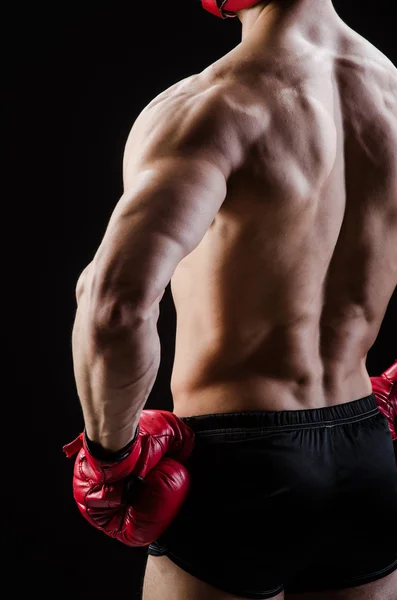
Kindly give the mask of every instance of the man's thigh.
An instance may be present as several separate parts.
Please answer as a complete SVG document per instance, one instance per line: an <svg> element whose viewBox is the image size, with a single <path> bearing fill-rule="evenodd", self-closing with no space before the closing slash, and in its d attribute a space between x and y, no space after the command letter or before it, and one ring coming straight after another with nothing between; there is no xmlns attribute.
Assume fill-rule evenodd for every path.
<svg viewBox="0 0 397 600"><path fill-rule="evenodd" d="M143 594L143 600L244 600L239 596L235 596L219 590L203 582L182 570L169 559L166 556L158 557L149 556L148 558L144 581ZM284 594L283 591L271 600L284 600Z"/></svg>
<svg viewBox="0 0 397 600"><path fill-rule="evenodd" d="M397 600L397 571L394 571L393 573L380 580L360 586L343 590L336 590L328 592L319 593L295 594L285 593L285 600Z"/></svg>

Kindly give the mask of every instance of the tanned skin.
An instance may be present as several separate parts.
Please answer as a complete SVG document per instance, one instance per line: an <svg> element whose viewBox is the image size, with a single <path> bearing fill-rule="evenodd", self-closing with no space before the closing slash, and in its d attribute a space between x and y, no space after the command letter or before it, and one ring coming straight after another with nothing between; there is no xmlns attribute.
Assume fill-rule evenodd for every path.
<svg viewBox="0 0 397 600"><path fill-rule="evenodd" d="M377 336L397 279L397 70L387 58L340 19L329 0L273 0L239 12L243 30L242 44L204 71L174 85L153 101L137 119L125 148L123 193L92 263L84 270L77 287L78 308L73 336L75 374L88 437L110 450L119 450L131 440L160 366L160 343L157 331L160 301L170 281L177 314L176 354L171 384L176 416L188 416L221 412L310 409L346 403L368 396L372 390L365 359ZM236 597L220 592L179 569L166 557L148 557L143 600L232 600ZM276 600L392 600L397 583L397 572L372 584L330 594L278 595Z"/></svg>

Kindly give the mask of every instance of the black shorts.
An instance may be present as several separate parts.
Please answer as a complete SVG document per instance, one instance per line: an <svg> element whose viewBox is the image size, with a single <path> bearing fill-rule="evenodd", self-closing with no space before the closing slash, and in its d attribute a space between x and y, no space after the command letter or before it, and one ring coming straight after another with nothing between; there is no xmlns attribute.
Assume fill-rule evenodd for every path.
<svg viewBox="0 0 397 600"><path fill-rule="evenodd" d="M163 536L149 547L149 554L155 556L166 555L183 570L221 590L246 598L255 599L272 598L284 589L288 592L324 591L361 585L384 577L397 569L397 470L392 441L387 421L378 409L375 397L371 396L341 405L309 410L205 415L183 419L196 433L195 449L187 465L191 475L192 487L181 512Z"/></svg>

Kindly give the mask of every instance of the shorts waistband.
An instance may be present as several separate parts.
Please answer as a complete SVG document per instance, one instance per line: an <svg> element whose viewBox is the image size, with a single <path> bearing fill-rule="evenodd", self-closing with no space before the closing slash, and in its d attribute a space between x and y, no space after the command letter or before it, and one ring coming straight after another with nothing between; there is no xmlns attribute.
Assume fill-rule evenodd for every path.
<svg viewBox="0 0 397 600"><path fill-rule="evenodd" d="M316 426L332 427L363 420L380 414L375 396L371 395L361 399L343 404L311 409L276 411L225 413L211 414L180 418L196 433L212 430L233 429L239 430L244 429L302 428Z"/></svg>

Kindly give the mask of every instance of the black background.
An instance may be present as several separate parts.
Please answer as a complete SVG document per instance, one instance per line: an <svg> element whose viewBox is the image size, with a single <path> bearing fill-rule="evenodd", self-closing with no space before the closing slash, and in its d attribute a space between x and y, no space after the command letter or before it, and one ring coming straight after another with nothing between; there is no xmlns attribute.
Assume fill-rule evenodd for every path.
<svg viewBox="0 0 397 600"><path fill-rule="evenodd" d="M8 147L10 190L3 207L5 331L6 365L4 376L4 406L13 410L4 432L8 449L5 465L6 500L10 509L6 514L7 529L12 534L13 582L15 592L37 592L42 598L85 597L107 598L127 594L130 600L138 599L145 560L145 551L127 548L91 528L79 514L72 497L71 483L73 462L63 456L61 447L81 431L83 424L73 378L70 341L75 309L74 290L78 275L94 255L113 208L122 192L121 166L124 144L135 117L154 96L175 82L202 69L235 46L241 38L238 20L223 22L202 11L199 0L149 1L136 2L96 3L85 6L62 3L10 9L3 26L8 39L4 70L10 104L5 118L11 134ZM392 0L374 2L338 0L333 3L344 20L396 63L397 52L392 23ZM172 409L169 381L173 362L175 314L169 289L162 302L159 329L162 345L162 365L147 407ZM396 352L395 338L397 299L395 293L367 364L371 376L391 364Z"/></svg>

